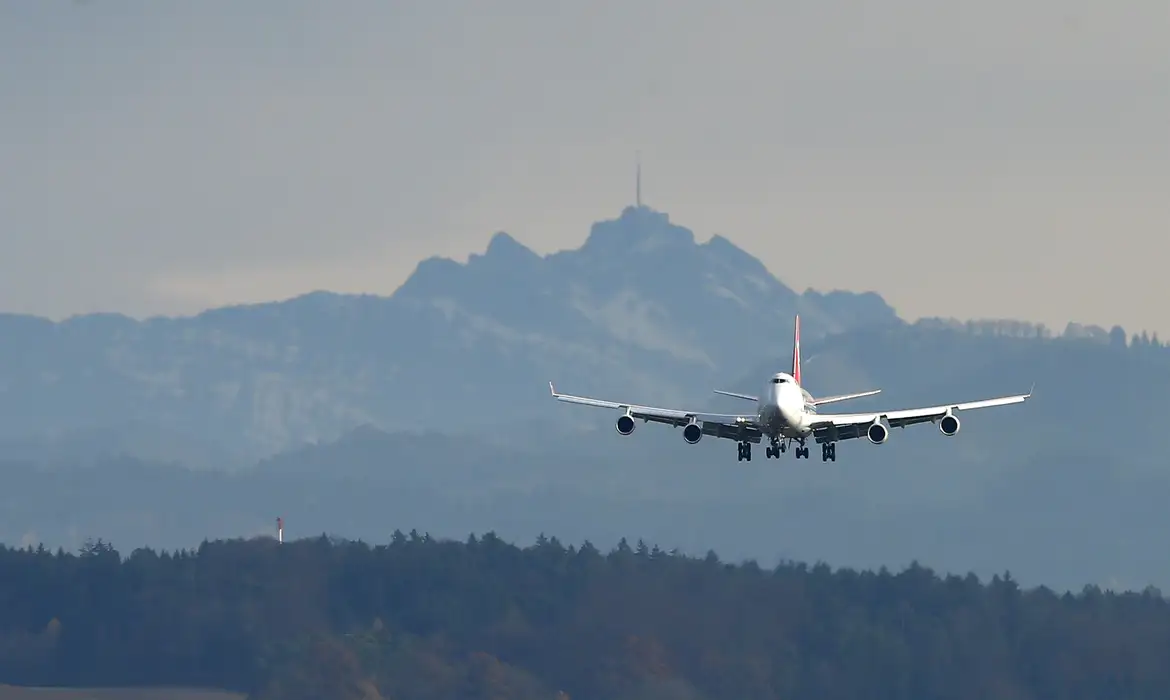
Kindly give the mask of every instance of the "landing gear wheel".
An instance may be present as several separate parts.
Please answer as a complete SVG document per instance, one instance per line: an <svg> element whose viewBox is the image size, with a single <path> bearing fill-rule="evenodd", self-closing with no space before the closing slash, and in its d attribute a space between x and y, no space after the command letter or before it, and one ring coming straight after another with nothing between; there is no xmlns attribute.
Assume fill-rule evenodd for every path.
<svg viewBox="0 0 1170 700"><path fill-rule="evenodd" d="M803 458L807 459L809 456L809 451L808 447L804 447L798 446L795 451L797 459Z"/></svg>
<svg viewBox="0 0 1170 700"><path fill-rule="evenodd" d="M785 446L776 439L773 439L770 446L766 448L766 458L778 458L783 451Z"/></svg>
<svg viewBox="0 0 1170 700"><path fill-rule="evenodd" d="M747 442L742 442L738 444L738 456L737 454L738 461L751 461L751 444Z"/></svg>
<svg viewBox="0 0 1170 700"><path fill-rule="evenodd" d="M822 443L822 461L826 462L831 461L835 462L836 460L835 449L836 447L835 443Z"/></svg>

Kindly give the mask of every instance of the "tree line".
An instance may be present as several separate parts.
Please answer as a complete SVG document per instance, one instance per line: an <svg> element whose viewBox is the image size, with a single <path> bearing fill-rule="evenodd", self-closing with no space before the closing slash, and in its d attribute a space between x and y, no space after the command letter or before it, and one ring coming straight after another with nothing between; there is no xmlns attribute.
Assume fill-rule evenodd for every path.
<svg viewBox="0 0 1170 700"><path fill-rule="evenodd" d="M1156 331L1152 333L1146 330L1135 332L1127 338L1127 333L1120 325L1114 325L1109 330L1097 325L1068 322L1063 332L1058 334L1044 324L1012 319L978 319L960 320L955 318L925 317L909 325L926 330L940 330L960 331L973 335L990 336L1021 339L1039 339L1090 340L1107 343L1116 347L1140 350L1152 349L1163 350L1168 346L1159 339Z"/></svg>
<svg viewBox="0 0 1170 700"><path fill-rule="evenodd" d="M171 552L139 549L123 557L109 542L90 542L77 553L0 546L0 683L29 685L204 686L244 691L254 698L729 698L1100 699L1170 698L1170 606L1157 589L1117 593L1089 586L1077 594L1022 588L1007 573L982 582L975 576L940 575L915 563L896 573L785 562L773 568L721 562L714 552L698 558L623 540L609 552L543 537L529 547L508 544L491 533L462 542L438 540L412 531L378 545L320 537L279 544L269 538L205 542L196 549Z"/></svg>

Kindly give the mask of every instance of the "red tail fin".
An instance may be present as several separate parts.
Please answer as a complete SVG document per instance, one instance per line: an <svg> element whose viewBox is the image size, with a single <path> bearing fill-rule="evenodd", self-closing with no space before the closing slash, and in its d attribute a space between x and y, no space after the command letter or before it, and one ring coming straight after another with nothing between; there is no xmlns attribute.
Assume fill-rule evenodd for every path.
<svg viewBox="0 0 1170 700"><path fill-rule="evenodd" d="M792 366L792 376L797 384L801 384L801 365L800 342L800 324L799 313L795 318L795 323L793 347Z"/></svg>

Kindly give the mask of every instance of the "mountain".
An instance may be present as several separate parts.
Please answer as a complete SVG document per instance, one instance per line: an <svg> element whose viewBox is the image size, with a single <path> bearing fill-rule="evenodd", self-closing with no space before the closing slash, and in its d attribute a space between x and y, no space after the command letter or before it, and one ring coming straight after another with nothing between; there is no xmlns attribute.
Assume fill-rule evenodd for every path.
<svg viewBox="0 0 1170 700"><path fill-rule="evenodd" d="M318 292L281 302L211 310L195 317L138 321L115 315L87 315L59 323L22 315L0 318L0 540L76 547L89 536L160 547L192 546L204 538L267 533L282 514L291 532L383 539L396 528L456 537L492 529L511 539L529 540L545 530L575 541L641 537L697 554L713 548L731 558L792 558L868 567L923 561L947 570L987 575L1009 569L1024 581L1077 588L1084 583L1170 586L1170 566L1161 555L1160 533L1170 527L1170 477L1163 457L1170 449L1170 351L1155 337L1071 324L1060 333L1020 320L902 322L877 294L793 292L745 252L718 236L703 244L658 211L628 208L616 219L595 224L582 248L540 257L503 233L465 264L439 259L424 260L404 286L388 298ZM792 314L802 313L804 380L814 395L882 388L842 410L912 407L1036 389L1027 404L963 414L961 434L947 439L929 425L894 432L888 444L842 443L837 463L788 459L736 463L731 442L708 439L686 446L677 430L646 424L626 438L615 433L613 412L554 403L546 391L550 378L566 391L724 411L750 410L750 403L711 394L714 387L756 393L767 375L789 365Z"/></svg>
<svg viewBox="0 0 1170 700"><path fill-rule="evenodd" d="M0 446L37 444L58 452L80 442L104 452L164 456L136 444L135 437L152 433L175 435L175 460L236 467L298 445L336 438L359 426L481 434L547 420L547 380L554 379L566 387L631 392L658 401L710 400L705 386L730 376L726 369L766 357L768 347L786 347L792 314L802 312L806 338L898 319L877 294L793 292L746 252L719 235L700 245L690 230L670 222L666 214L643 207L629 207L617 219L596 223L581 248L541 257L505 233L495 234L483 255L472 255L466 265L437 257L421 262L411 277L390 297L316 292L279 302L213 309L193 317L136 320L112 313L78 316L59 323L31 316L0 315ZM568 424L559 414L551 418L551 427Z"/></svg>

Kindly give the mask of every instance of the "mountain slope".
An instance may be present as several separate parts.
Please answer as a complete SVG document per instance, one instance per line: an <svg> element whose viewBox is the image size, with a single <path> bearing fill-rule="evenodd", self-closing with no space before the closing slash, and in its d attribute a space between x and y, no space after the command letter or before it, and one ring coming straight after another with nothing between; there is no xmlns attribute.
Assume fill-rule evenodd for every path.
<svg viewBox="0 0 1170 700"><path fill-rule="evenodd" d="M1117 581L1134 586L1170 583L1170 568L1161 554L1160 534L1169 526L1170 477L1163 462L1170 440L1161 426L1170 412L1170 351L1158 344L1123 344L1070 334L1058 337L986 332L925 322L846 331L809 344L808 383L818 394L881 386L884 394L852 403L851 409L912 406L1001 394L1037 384L1034 398L1022 405L964 414L962 432L948 439L930 425L898 431L881 447L860 439L841 444L838 463L791 459L735 462L730 441L707 440L690 447L675 429L646 424L626 438L613 431L614 412L556 404L544 394L547 413L573 423L574 430L530 423L495 436L452 436L441 431L397 433L364 426L336 441L290 450L231 476L106 457L86 470L62 454L56 469L0 462L0 541L79 545L87 536L164 547L191 546L203 538L266 533L280 514L292 534L328 532L377 540L396 528L453 536L488 530L526 540L554 530L575 541L611 542L633 533L698 554L712 547L734 557L819 559L856 566L898 565L916 558L986 575L1009 569L1023 579L1055 586ZM746 371L736 388L751 391L786 355ZM712 396L713 407L739 406L744 403Z"/></svg>
<svg viewBox="0 0 1170 700"><path fill-rule="evenodd" d="M616 219L595 224L582 248L541 257L501 232L493 237L485 253L462 264L438 258L423 261L405 284L389 298L316 292L281 302L213 309L194 317L135 320L115 314L92 314L57 323L28 316L0 315L0 440L93 440L96 432L111 433L107 451L126 448L128 431L155 428L195 439L175 457L199 456L241 464L308 442L335 438L360 425L457 433L490 430L545 418L548 379L577 390L633 392L650 400L681 401L707 397L694 391L787 339L783 330L798 309L804 314L808 337L897 318L878 295L794 293L751 256L720 236L698 245L692 232L651 209L630 207Z"/></svg>

